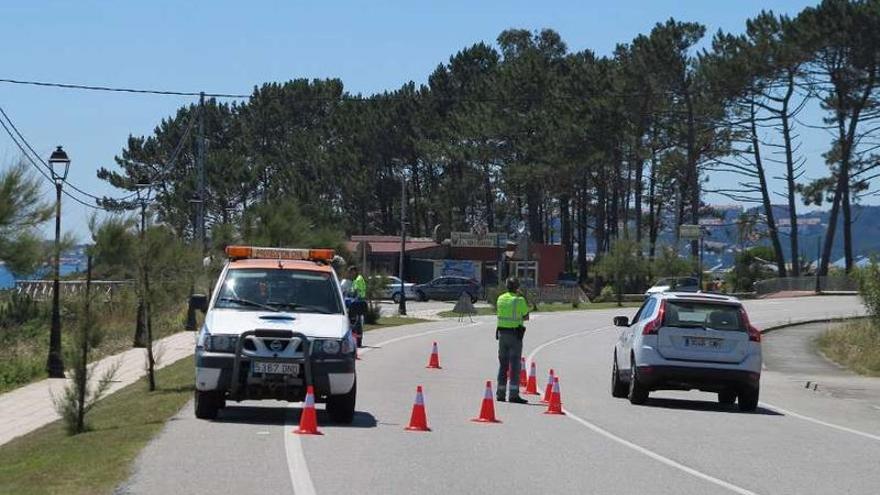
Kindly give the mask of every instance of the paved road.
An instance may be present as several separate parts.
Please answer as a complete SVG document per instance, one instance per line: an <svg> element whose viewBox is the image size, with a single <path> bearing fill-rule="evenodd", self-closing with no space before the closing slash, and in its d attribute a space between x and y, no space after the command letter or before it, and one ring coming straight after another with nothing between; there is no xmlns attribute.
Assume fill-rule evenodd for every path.
<svg viewBox="0 0 880 495"><path fill-rule="evenodd" d="M468 422L478 411L485 380L493 377L495 344L492 318L478 318L473 325L442 321L369 333L365 343L378 347L367 351L359 365L359 411L354 426L333 426L319 413L323 437L301 437L288 433L299 417L299 408L281 404L250 403L223 411L217 422L196 421L188 406L144 452L122 493L257 493L270 490L301 495L311 493L637 493L703 494L708 493L875 493L880 483L880 413L871 401L805 390L800 372L771 367L786 358L773 352L778 336L768 335L768 368L762 378L762 405L756 414L744 414L716 404L714 393L655 392L646 406L637 407L609 395L610 355L618 331L609 325L613 310L535 315L525 340L526 352L538 362L540 383L552 365L560 374L566 416L546 416L539 405L496 405L502 424L488 425ZM863 311L856 298L826 297L749 302L751 320L762 327L802 319L852 315ZM404 432L417 384L424 386L431 433ZM443 370L424 369L431 341L439 342ZM777 333L799 331L797 327Z"/></svg>

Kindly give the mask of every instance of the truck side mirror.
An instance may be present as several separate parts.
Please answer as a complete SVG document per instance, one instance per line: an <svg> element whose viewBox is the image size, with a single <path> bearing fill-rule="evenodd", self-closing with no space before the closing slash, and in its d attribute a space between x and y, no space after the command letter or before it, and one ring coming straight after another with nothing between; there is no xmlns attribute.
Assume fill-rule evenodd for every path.
<svg viewBox="0 0 880 495"><path fill-rule="evenodd" d="M630 326L629 323L628 317L624 316L617 316L613 318L613 322L615 326L622 327L626 327Z"/></svg>
<svg viewBox="0 0 880 495"><path fill-rule="evenodd" d="M190 331L196 331L196 316L195 312L198 310L206 314L208 307L208 299L206 295L202 294L192 294L189 300L185 330Z"/></svg>

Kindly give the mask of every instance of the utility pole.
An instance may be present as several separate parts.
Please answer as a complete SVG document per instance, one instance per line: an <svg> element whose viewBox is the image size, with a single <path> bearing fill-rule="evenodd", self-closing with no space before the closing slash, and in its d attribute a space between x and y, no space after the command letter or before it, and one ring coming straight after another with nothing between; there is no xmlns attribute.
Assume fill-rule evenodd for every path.
<svg viewBox="0 0 880 495"><path fill-rule="evenodd" d="M399 306L399 315L404 316L407 314L406 303L406 297L404 277L405 273L405 254L406 232L406 212L407 208L406 191L406 179L405 172L402 172L401 177L402 194L401 203L401 240L399 258L399 271L398 276L400 280L400 292L401 294Z"/></svg>
<svg viewBox="0 0 880 495"><path fill-rule="evenodd" d="M820 276L821 254L821 247L822 235L820 234L817 239L817 252L815 280L815 294L821 294Z"/></svg>
<svg viewBox="0 0 880 495"><path fill-rule="evenodd" d="M203 253L206 247L205 238L205 140L204 117L204 92L200 92L198 112L199 112L197 161L197 206L196 221L197 237L201 245Z"/></svg>

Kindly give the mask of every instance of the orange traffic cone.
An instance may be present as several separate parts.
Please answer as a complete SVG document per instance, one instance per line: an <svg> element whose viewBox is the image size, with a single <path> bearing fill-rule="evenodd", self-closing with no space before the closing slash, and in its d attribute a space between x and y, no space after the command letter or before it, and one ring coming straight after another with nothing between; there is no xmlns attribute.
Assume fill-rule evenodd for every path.
<svg viewBox="0 0 880 495"><path fill-rule="evenodd" d="M438 346L436 342L434 342L432 348L432 352L430 356L429 362L426 368L435 369L441 369L439 362L439 355Z"/></svg>
<svg viewBox="0 0 880 495"><path fill-rule="evenodd" d="M521 364L519 382L519 388L525 388L527 383L526 366L525 358L521 356Z"/></svg>
<svg viewBox="0 0 880 495"><path fill-rule="evenodd" d="M531 363L530 371L525 392L526 395L539 395L537 390L536 375L536 364L533 360Z"/></svg>
<svg viewBox="0 0 880 495"><path fill-rule="evenodd" d="M313 386L309 385L307 391L303 409L301 415L299 428L293 431L298 434L323 435L318 430L316 415L314 393Z"/></svg>
<svg viewBox="0 0 880 495"><path fill-rule="evenodd" d="M473 419L470 421L486 423L500 423L502 422L495 417L494 403L494 399L492 396L492 388L491 381L487 381L483 399L482 402L479 417Z"/></svg>
<svg viewBox="0 0 880 495"><path fill-rule="evenodd" d="M410 431L431 431L427 424L427 421L423 395L422 386L417 386L416 395L411 415L410 424L404 429Z"/></svg>
<svg viewBox="0 0 880 495"><path fill-rule="evenodd" d="M554 381L554 370L550 368L549 373L549 377L547 383L545 387L545 391L542 399L541 400L542 403L549 403L551 398L553 385Z"/></svg>
<svg viewBox="0 0 880 495"><path fill-rule="evenodd" d="M550 401L548 405L548 409L543 414L563 415L560 390L559 381L559 377L555 375L554 380L553 387Z"/></svg>

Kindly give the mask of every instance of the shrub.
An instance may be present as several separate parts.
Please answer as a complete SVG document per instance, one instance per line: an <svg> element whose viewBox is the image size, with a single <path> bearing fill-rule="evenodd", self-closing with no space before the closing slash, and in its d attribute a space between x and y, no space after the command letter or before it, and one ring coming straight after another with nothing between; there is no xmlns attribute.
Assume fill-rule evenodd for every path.
<svg viewBox="0 0 880 495"><path fill-rule="evenodd" d="M859 289L860 295L869 313L878 324L880 319L880 263L873 259L869 265L859 270L856 275L859 285Z"/></svg>
<svg viewBox="0 0 880 495"><path fill-rule="evenodd" d="M610 285L605 285L601 290L599 295L594 299L594 302L611 302L615 300L616 296L614 288Z"/></svg>

